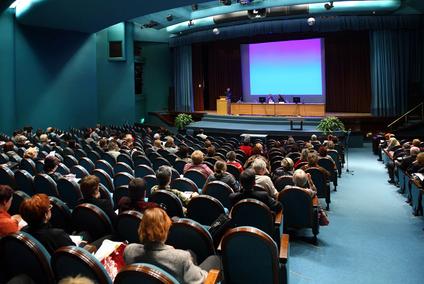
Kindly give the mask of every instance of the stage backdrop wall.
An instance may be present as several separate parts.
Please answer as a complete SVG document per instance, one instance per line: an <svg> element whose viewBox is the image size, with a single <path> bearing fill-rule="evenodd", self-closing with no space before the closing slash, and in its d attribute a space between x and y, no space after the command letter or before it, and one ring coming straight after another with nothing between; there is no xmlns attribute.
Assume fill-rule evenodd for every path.
<svg viewBox="0 0 424 284"><path fill-rule="evenodd" d="M227 87L232 88L232 101L236 103L242 96L242 84L241 63L240 44L322 37L325 41L326 97L326 112L360 112L369 113L371 100L369 35L368 31L359 31L357 32L339 32L324 34L309 34L267 35L205 43L199 43L193 44L192 62L193 66L193 82L195 110L211 110L216 109L216 99L223 95Z"/></svg>

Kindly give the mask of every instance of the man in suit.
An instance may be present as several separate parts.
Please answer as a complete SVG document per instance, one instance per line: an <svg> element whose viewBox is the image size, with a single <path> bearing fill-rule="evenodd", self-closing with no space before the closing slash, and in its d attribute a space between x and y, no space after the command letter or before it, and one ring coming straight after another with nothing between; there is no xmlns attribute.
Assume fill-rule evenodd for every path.
<svg viewBox="0 0 424 284"><path fill-rule="evenodd" d="M245 171L240 174L241 192L236 193L232 193L229 197L232 205L236 204L238 201L249 198L257 199L267 205L270 209L272 211L276 213L282 210L282 206L281 208L281 203L272 198L267 192L258 191L254 191L254 186L256 182L256 175L254 170L250 169L246 169Z"/></svg>

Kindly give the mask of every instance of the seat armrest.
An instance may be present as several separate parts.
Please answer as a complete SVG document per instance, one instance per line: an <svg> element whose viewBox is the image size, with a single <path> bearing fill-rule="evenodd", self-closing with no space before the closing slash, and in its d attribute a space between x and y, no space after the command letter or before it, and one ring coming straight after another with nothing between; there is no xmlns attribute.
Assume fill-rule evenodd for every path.
<svg viewBox="0 0 424 284"><path fill-rule="evenodd" d="M288 259L289 251L289 235L287 234L282 234L281 236L280 245L279 256L280 262L286 263Z"/></svg>
<svg viewBox="0 0 424 284"><path fill-rule="evenodd" d="M282 223L283 217L283 210L281 210L278 212L277 213L275 217L275 222L274 220L275 225L280 225Z"/></svg>
<svg viewBox="0 0 424 284"><path fill-rule="evenodd" d="M215 269L211 269L208 273L207 277L204 281L203 283L206 284L211 284L218 283L218 282L220 279L220 270Z"/></svg>

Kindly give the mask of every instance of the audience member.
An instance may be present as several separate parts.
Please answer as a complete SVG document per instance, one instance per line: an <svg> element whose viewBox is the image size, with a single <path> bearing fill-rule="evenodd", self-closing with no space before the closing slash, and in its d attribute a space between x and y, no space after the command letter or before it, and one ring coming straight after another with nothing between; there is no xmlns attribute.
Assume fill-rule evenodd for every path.
<svg viewBox="0 0 424 284"><path fill-rule="evenodd" d="M250 136L245 136L242 145L238 148L241 150L245 153L246 157L250 157L252 149L252 146L250 144Z"/></svg>
<svg viewBox="0 0 424 284"><path fill-rule="evenodd" d="M310 153L309 152L307 160L308 164L304 165L302 168L302 170L306 171L307 169L312 168L316 168L324 175L327 180L330 178L331 174L327 170L322 167L318 165L318 155L314 152Z"/></svg>
<svg viewBox="0 0 424 284"><path fill-rule="evenodd" d="M121 198L118 203L119 213L129 210L134 210L138 211L142 213L148 208L155 207L158 205L152 202L145 202L146 194L146 186L145 181L141 178L134 178L129 182L128 187L128 195Z"/></svg>
<svg viewBox="0 0 424 284"><path fill-rule="evenodd" d="M170 135L169 137L168 135L167 140L164 145L164 149L168 151L168 152L172 154L176 154L178 151L178 147L175 145L174 140Z"/></svg>
<svg viewBox="0 0 424 284"><path fill-rule="evenodd" d="M292 176L293 174L293 168L294 164L292 159L287 157L281 160L281 167L280 167L273 171L272 176L272 180L275 181L278 177L283 176Z"/></svg>
<svg viewBox="0 0 424 284"><path fill-rule="evenodd" d="M6 185L0 185L0 238L8 234L13 233L19 231L19 223L21 219L20 215L15 215L11 216L8 212L11 206L13 197L13 189Z"/></svg>
<svg viewBox="0 0 424 284"><path fill-rule="evenodd" d="M255 159L252 165L252 167L254 170L256 174L256 184L262 186L267 193L272 197L276 197L278 193L270 177L266 174L270 173L267 171L265 162L262 159L259 158Z"/></svg>
<svg viewBox="0 0 424 284"><path fill-rule="evenodd" d="M197 266L193 260L192 255L187 251L176 249L165 244L172 222L164 210L157 208L152 208L145 210L138 232L141 244L131 244L126 247L124 253L124 260L126 264L139 263L150 263L158 266L166 271L176 278L179 283L203 283L210 269L221 269L220 261L218 256L213 255L206 258L204 262Z"/></svg>
<svg viewBox="0 0 424 284"><path fill-rule="evenodd" d="M202 139L203 140L205 140L209 137L205 134L204 133L204 129L199 129L199 132L196 136Z"/></svg>
<svg viewBox="0 0 424 284"><path fill-rule="evenodd" d="M408 167L407 172L409 174L416 173L420 171L423 167L424 169L424 152L422 152L418 154L417 153L416 160Z"/></svg>
<svg viewBox="0 0 424 284"><path fill-rule="evenodd" d="M109 218L113 225L116 223L117 216L113 209L113 206L110 200L101 198L99 187L100 181L98 177L93 175L88 175L81 180L80 185L80 189L83 195L83 199L79 203L89 203L95 205L101 209Z"/></svg>
<svg viewBox="0 0 424 284"><path fill-rule="evenodd" d="M270 210L276 213L282 210L281 203L272 198L267 192L258 191L254 191L254 186L256 182L256 175L254 169L247 169L241 173L240 176L241 191L239 192L230 194L229 198L233 206L241 200L251 198L256 199L262 202L268 206Z"/></svg>
<svg viewBox="0 0 424 284"><path fill-rule="evenodd" d="M25 150L23 157L23 158L28 159L36 160L38 155L38 148L34 147L29 147L29 148Z"/></svg>
<svg viewBox="0 0 424 284"><path fill-rule="evenodd" d="M186 162L187 163L192 163L191 156L190 158L189 151L189 147L187 145L183 144L182 143L179 147L178 152L177 150L176 154L178 158L175 160L182 160Z"/></svg>
<svg viewBox="0 0 424 284"><path fill-rule="evenodd" d="M107 148L109 150L106 152L115 158L115 161L121 153L120 153L120 149L118 143L114 140L110 140L112 141L109 141Z"/></svg>
<svg viewBox="0 0 424 284"><path fill-rule="evenodd" d="M62 175L56 171L60 162L58 158L52 154L51 154L47 156L44 161L44 173L48 175L56 182L62 177Z"/></svg>
<svg viewBox="0 0 424 284"><path fill-rule="evenodd" d="M294 186L292 185L287 185L283 190L283 191L291 188L295 188L303 191L308 193L313 198L316 194L316 188L309 173L305 173L302 169L297 169L293 174L293 180Z"/></svg>
<svg viewBox="0 0 424 284"><path fill-rule="evenodd" d="M184 172L185 174L188 170L193 169L200 171L206 178L210 176L209 175L213 174L213 172L207 165L203 164L204 154L200 150L196 150L191 154L192 163L187 163L184 167Z"/></svg>
<svg viewBox="0 0 424 284"><path fill-rule="evenodd" d="M47 195L43 194L36 194L30 198L23 201L20 207L20 213L23 219L29 224L21 230L30 234L35 238L42 243L49 253L53 254L55 250L63 246L73 246L75 245L69 236L63 229L53 228L49 222L51 218L51 210L52 206Z"/></svg>
<svg viewBox="0 0 424 284"><path fill-rule="evenodd" d="M248 158L243 167L246 169L250 167L254 161L258 158L263 160L265 162L267 170L269 171L270 169L269 162L267 158L265 157L263 149L263 145L260 143L256 143L251 152L251 156Z"/></svg>
<svg viewBox="0 0 424 284"><path fill-rule="evenodd" d="M229 151L226 155L227 161L227 165L232 165L236 167L240 172L240 174L243 170L243 166L237 161L236 160L236 153L233 151Z"/></svg>
<svg viewBox="0 0 424 284"><path fill-rule="evenodd" d="M95 282L89 278L84 276L78 275L74 277L67 277L62 279L57 283L60 284L95 284Z"/></svg>
<svg viewBox="0 0 424 284"><path fill-rule="evenodd" d="M222 161L216 161L215 165L214 166L214 173L209 176L205 184L205 188L209 182L215 181L219 181L223 182L232 188L233 191L235 192L239 191L239 185L237 181L235 180L234 176L227 172L226 171L227 169L226 162Z"/></svg>

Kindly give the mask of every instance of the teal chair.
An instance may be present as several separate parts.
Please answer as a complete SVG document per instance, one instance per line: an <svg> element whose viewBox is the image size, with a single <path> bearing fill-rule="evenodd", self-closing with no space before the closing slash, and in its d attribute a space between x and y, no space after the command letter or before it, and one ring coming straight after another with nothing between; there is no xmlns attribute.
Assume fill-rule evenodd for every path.
<svg viewBox="0 0 424 284"><path fill-rule="evenodd" d="M59 280L68 277L74 277L78 275L88 277L96 283L107 284L112 284L112 281L104 267L95 256L86 250L75 246L69 246L60 248L53 253L51 260L51 264L55 277Z"/></svg>
<svg viewBox="0 0 424 284"><path fill-rule="evenodd" d="M225 283L240 284L248 284L265 283L284 284L289 283L289 271L288 267L289 245L289 236L285 234L281 236L280 245L280 249L269 235L262 231L253 227L245 226L229 230L224 236L221 243L222 258Z"/></svg>
<svg viewBox="0 0 424 284"><path fill-rule="evenodd" d="M51 284L56 283L50 264L50 255L42 244L30 235L24 232L13 233L0 239L0 272L1 280L6 282L15 276L22 274L26 274L28 276L37 284Z"/></svg>
<svg viewBox="0 0 424 284"><path fill-rule="evenodd" d="M179 284L179 282L171 275L169 273L158 267L150 264L144 263L136 263L124 267L117 275L114 281L114 284L141 284L139 283L148 284Z"/></svg>

